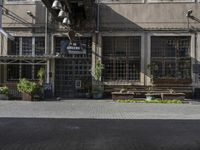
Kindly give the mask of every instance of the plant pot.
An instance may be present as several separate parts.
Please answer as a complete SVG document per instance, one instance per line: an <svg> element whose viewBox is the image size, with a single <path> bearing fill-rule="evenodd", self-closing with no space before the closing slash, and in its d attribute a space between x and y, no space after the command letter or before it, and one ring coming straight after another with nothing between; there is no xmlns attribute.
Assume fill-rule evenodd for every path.
<svg viewBox="0 0 200 150"><path fill-rule="evenodd" d="M22 100L27 101L33 101L33 96L27 93L22 93Z"/></svg>
<svg viewBox="0 0 200 150"><path fill-rule="evenodd" d="M7 95L3 94L0 94L0 100L8 100L9 99Z"/></svg>

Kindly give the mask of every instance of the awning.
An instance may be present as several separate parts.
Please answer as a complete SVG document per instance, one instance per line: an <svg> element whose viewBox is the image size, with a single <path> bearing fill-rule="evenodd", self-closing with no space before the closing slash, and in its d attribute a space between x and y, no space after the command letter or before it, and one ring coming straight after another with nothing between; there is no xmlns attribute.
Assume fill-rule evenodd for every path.
<svg viewBox="0 0 200 150"><path fill-rule="evenodd" d="M0 29L0 33L2 34L7 38L11 40L14 40L14 37L1 28Z"/></svg>

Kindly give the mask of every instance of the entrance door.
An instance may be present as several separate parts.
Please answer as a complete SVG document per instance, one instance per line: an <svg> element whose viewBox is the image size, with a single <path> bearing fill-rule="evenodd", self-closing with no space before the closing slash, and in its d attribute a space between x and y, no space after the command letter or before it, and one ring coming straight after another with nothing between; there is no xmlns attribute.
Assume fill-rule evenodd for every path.
<svg viewBox="0 0 200 150"><path fill-rule="evenodd" d="M59 97L74 98L81 97L79 98L85 97L86 93L87 92L88 92L92 84L92 78L90 70L91 70L91 54L92 50L91 47L92 43L91 41L91 37L81 37L77 43L81 43L81 47L85 50L76 50L78 49L72 50L72 46L68 46L65 50L64 57L58 58L55 61L55 95ZM62 52L61 50L62 46L61 41L63 41L67 39L63 37L55 37L55 48L57 53ZM75 48L78 48L79 45L76 45Z"/></svg>
<svg viewBox="0 0 200 150"><path fill-rule="evenodd" d="M92 82L91 84L92 79L90 71L91 65L90 60L82 59L59 59L54 63L56 63L55 68L55 92L56 96L70 98L80 98L85 97L87 90L88 90L87 87L91 86Z"/></svg>

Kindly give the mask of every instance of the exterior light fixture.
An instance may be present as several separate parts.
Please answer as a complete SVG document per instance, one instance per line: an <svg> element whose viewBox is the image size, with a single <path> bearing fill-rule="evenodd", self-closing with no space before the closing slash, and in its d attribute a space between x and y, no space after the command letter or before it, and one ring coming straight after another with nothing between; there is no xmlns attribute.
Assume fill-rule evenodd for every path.
<svg viewBox="0 0 200 150"><path fill-rule="evenodd" d="M52 9L62 9L62 5L60 1L56 0L54 0L53 4L52 5Z"/></svg>
<svg viewBox="0 0 200 150"><path fill-rule="evenodd" d="M29 15L29 16L34 18L34 16L31 11L27 10L29 11L26 11L27 15Z"/></svg>
<svg viewBox="0 0 200 150"><path fill-rule="evenodd" d="M62 23L65 25L70 25L71 23L71 22L68 17L66 17L64 18Z"/></svg>
<svg viewBox="0 0 200 150"><path fill-rule="evenodd" d="M193 11L191 9L187 11L186 16L187 17L191 17L191 15Z"/></svg>
<svg viewBox="0 0 200 150"><path fill-rule="evenodd" d="M65 17L69 18L69 13L64 11L65 10L61 9L58 15L59 18L65 18Z"/></svg>

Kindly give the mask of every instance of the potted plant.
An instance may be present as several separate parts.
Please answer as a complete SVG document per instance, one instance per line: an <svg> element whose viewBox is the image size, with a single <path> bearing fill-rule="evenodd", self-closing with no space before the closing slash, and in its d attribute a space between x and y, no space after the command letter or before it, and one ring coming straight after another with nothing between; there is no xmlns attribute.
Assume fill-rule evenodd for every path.
<svg viewBox="0 0 200 150"><path fill-rule="evenodd" d="M7 86L2 86L4 87L0 87L0 100L8 100L9 99L8 96L9 90Z"/></svg>
<svg viewBox="0 0 200 150"><path fill-rule="evenodd" d="M97 60L95 67L95 70L93 75L94 79L93 82L94 80L94 86L93 84L92 90L93 98L98 99L102 98L103 96L104 87L102 81L101 83L102 71L104 68L104 67L100 60Z"/></svg>
<svg viewBox="0 0 200 150"><path fill-rule="evenodd" d="M38 85L34 82L30 81L26 79L20 79L19 83L17 84L17 88L19 92L22 92L22 100L26 100L31 101L33 100L33 97L36 92L38 89Z"/></svg>
<svg viewBox="0 0 200 150"><path fill-rule="evenodd" d="M44 90L43 86L44 88L45 74L45 68L41 67L37 73L37 76L39 80L38 85L39 83L38 96L43 99L44 97Z"/></svg>
<svg viewBox="0 0 200 150"><path fill-rule="evenodd" d="M43 86L45 78L45 68L41 67L37 73L37 77L39 78L39 85Z"/></svg>

